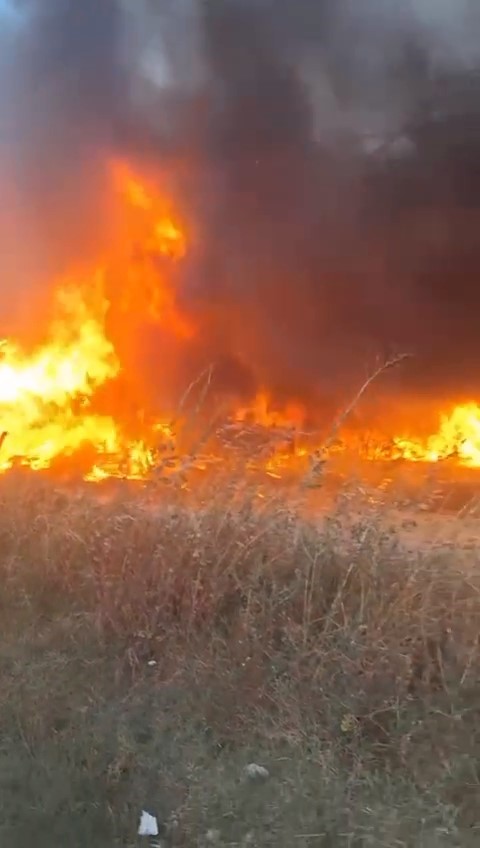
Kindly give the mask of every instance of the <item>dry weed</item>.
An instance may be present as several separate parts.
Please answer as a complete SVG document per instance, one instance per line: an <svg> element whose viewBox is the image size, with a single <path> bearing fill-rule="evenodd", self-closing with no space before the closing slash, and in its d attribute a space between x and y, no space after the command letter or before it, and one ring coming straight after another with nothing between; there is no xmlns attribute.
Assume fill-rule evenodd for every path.
<svg viewBox="0 0 480 848"><path fill-rule="evenodd" d="M320 524L274 500L259 501L256 491L233 485L189 500L173 489L166 504L126 493L102 503L95 493L64 493L49 485L11 477L0 489L0 602L4 637L0 655L2 744L0 751L1 843L13 846L131 846L140 809L153 809L161 822L176 817L175 843L196 846L207 832L219 831L219 842L242 844L248 833L255 844L382 845L473 845L480 824L473 799L479 783L478 744L480 579L475 570L459 567L453 551L405 553L375 506L353 515L348 500ZM241 782L246 764L263 762L272 777L254 790Z"/></svg>

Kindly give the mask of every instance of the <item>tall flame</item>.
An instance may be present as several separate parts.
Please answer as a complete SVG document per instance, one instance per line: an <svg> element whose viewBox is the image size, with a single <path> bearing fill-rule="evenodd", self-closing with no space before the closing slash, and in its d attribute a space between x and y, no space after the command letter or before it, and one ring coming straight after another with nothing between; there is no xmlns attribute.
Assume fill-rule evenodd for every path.
<svg viewBox="0 0 480 848"><path fill-rule="evenodd" d="M127 206L141 215L132 232L128 227L122 238L132 236L143 252L143 260L120 268L126 257L122 249L120 262L114 247L99 267L69 276L55 288L53 312L44 343L28 352L6 338L0 344L0 429L3 433L0 444L0 470L6 470L16 463L36 469L48 467L60 457L78 458L82 472L91 480L115 474L132 477L143 476L153 460L152 444L161 436L172 436L167 424L158 421L150 430L150 447L141 439L129 436L112 414L99 413L97 407L97 391L120 376L123 369L113 342L107 332L107 320L111 307L107 294L108 282L113 275L123 297L122 310L131 316L133 311L147 312L158 320L168 322L180 336L188 336L193 331L176 307L175 294L165 270L156 267L152 257L163 256L168 263L181 259L186 251L185 235L167 211L167 206L123 165L113 167L114 184Z"/></svg>

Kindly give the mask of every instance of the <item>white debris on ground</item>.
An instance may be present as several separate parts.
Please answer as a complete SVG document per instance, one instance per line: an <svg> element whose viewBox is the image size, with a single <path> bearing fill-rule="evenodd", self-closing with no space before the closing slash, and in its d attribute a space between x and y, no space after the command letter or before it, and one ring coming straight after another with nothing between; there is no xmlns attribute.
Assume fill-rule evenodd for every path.
<svg viewBox="0 0 480 848"><path fill-rule="evenodd" d="M263 766L259 765L255 763L251 763L246 766L244 771L246 777L250 780L267 780L270 775L268 770Z"/></svg>
<svg viewBox="0 0 480 848"><path fill-rule="evenodd" d="M158 824L156 817L151 815L147 811L142 811L138 831L138 836L158 836L159 833Z"/></svg>

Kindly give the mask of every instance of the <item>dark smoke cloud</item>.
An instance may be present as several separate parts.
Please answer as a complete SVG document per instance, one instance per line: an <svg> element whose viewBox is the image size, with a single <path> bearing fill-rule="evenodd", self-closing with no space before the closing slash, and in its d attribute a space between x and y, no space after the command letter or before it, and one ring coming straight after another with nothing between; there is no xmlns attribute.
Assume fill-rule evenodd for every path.
<svg viewBox="0 0 480 848"><path fill-rule="evenodd" d="M344 2L212 2L205 4L205 41L211 76L212 106L206 155L213 173L221 175L213 227L223 259L223 283L219 289L241 317L232 334L241 353L266 381L288 392L335 391L373 349L383 350L395 343L418 354L407 376L411 386L434 393L478 392L476 311L480 300L473 276L480 258L474 234L477 211L480 134L477 69L480 20L475 4L419 2L403 5L374 0L360 4ZM375 138L390 142L392 157L365 158L359 151ZM252 327L252 342L246 338L245 326Z"/></svg>
<svg viewBox="0 0 480 848"><path fill-rule="evenodd" d="M164 163L189 161L178 188L199 240L185 271L184 294L187 307L202 317L202 331L184 367L191 371L212 358L222 361L222 379L246 390L262 382L284 396L340 398L373 354L397 346L417 353L401 381L405 390L440 395L480 392L476 363L480 352L476 320L480 299L475 277L480 261L477 233L480 180L480 13L474 0L364 0L173 0L160 4L143 0L32 0L23 4L25 22L15 36L1 103L9 119L4 148L31 237L48 268L74 249L101 236L103 217L98 187L103 156L113 150ZM153 337L147 354L154 363L156 344Z"/></svg>

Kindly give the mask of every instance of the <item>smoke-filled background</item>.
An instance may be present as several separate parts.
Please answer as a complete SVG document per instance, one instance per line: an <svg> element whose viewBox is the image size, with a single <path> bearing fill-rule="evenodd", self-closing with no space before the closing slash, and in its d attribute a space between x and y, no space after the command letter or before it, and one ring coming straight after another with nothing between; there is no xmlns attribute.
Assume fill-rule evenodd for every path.
<svg viewBox="0 0 480 848"><path fill-rule="evenodd" d="M342 397L375 354L397 349L413 352L415 358L394 381L395 389L441 399L480 395L480 287L476 279L480 269L480 7L476 0L184 0L26 0L16 3L3 1L0 14L0 173L4 184L0 236L2 331L32 291L75 256L99 244L109 216L102 184L104 159L114 152L173 173L178 199L196 237L182 280L181 298L200 323L199 335L185 353L185 378L214 359L224 384L247 393L261 383L280 397L317 398ZM142 352L147 370L155 375L156 336L151 333Z"/></svg>

